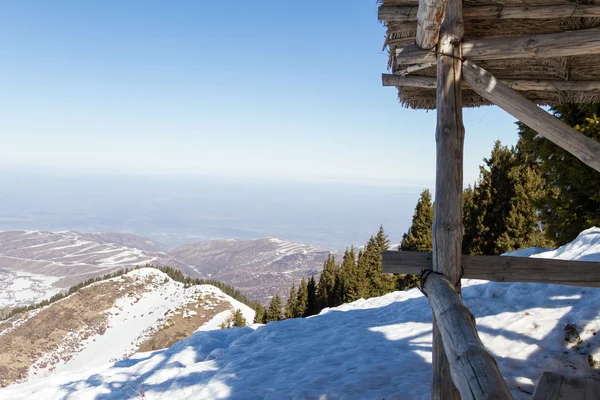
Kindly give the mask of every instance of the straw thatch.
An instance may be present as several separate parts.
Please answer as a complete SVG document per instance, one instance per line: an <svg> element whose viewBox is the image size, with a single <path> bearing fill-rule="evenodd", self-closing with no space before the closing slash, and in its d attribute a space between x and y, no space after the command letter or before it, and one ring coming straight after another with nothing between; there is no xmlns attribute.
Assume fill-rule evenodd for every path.
<svg viewBox="0 0 600 400"><path fill-rule="evenodd" d="M600 81L600 54L557 58L531 58L478 61L477 64L491 73L498 79L528 79L574 81L582 80L589 81ZM556 19L508 19L464 20L464 40L487 39L559 32L600 27L600 18L570 18ZM390 56L388 69L395 74L408 66L395 63L395 48L415 44L417 21L404 22L384 21L387 31L384 47L389 51ZM540 105L555 105L565 102L600 102L600 91L575 92L571 91L529 91L520 93ZM419 109L435 109L435 89L398 87L399 101L406 107ZM488 5L497 6L500 11L504 6L580 4L600 4L600 0L575 1L563 0L507 0L495 1L464 0L464 7L474 5L479 6ZM463 93L463 106L470 107L490 104L471 90L465 89ZM405 5L417 6L419 2L412 0L380 0L382 6ZM424 76L435 76L436 68L435 66L408 74Z"/></svg>

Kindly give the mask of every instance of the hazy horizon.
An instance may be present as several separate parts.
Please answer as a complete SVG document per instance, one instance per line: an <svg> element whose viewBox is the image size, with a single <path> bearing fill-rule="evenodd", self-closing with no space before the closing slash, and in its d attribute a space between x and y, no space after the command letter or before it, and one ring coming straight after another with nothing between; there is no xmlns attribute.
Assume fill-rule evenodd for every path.
<svg viewBox="0 0 600 400"><path fill-rule="evenodd" d="M339 250L351 245L360 246L383 224L393 242L397 243L408 226L420 192L429 186L395 187L267 180L154 177L130 175L90 174L71 174L5 171L0 176L0 195L3 199L4 206L0 216L0 230L29 229L52 231L75 230L86 232L126 232L148 237L172 247L186 243L216 239L253 239L265 237L276 237Z"/></svg>

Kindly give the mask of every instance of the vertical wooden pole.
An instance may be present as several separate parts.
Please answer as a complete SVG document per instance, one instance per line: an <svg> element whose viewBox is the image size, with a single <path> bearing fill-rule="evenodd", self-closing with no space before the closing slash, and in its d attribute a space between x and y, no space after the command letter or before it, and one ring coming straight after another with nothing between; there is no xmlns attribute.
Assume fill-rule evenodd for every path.
<svg viewBox="0 0 600 400"><path fill-rule="evenodd" d="M462 235L463 152L464 130L462 115L462 44L463 31L462 8L462 0L447 0L445 18L441 26L438 46L437 69L437 96L436 101L437 115L436 138L436 183L433 234L433 270L443 273L452 282L458 282L458 289L460 294L460 279ZM460 399L460 395L452 381L449 364L445 353L442 339L434 317L433 330L432 400L449 400Z"/></svg>

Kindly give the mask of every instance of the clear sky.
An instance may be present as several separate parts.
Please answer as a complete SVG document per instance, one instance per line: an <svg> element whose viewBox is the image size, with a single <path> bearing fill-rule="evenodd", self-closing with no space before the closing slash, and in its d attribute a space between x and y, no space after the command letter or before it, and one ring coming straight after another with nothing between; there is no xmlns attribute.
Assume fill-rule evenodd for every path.
<svg viewBox="0 0 600 400"><path fill-rule="evenodd" d="M63 0L0 1L0 108L0 166L12 168L271 179L316 181L371 182L396 185L432 184L435 172L435 112L408 110L398 105L395 89L381 87L381 73L386 72L387 56L383 50L384 28L377 20L376 0L241 1ZM514 120L496 107L465 110L466 141L465 152L465 182L476 179L482 158L488 156L495 139L513 145L517 138Z"/></svg>

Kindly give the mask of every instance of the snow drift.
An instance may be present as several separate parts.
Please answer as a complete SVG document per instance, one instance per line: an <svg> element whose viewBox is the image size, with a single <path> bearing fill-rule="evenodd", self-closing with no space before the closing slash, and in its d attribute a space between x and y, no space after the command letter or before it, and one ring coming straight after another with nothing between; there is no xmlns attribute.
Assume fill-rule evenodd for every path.
<svg viewBox="0 0 600 400"><path fill-rule="evenodd" d="M126 399L143 393L145 399L324 399L429 399L431 367L431 311L426 299L415 289L324 310L320 315L306 319L297 319L237 329L198 332L168 349L137 354L128 359L91 370L63 374L0 389L1 399L103 399ZM463 298L477 319L478 330L484 343L493 354L516 399L530 398L538 378L546 370L569 375L600 376L596 361L600 359L599 311L600 289L529 283L494 283L477 280L463 280ZM582 233L574 242L553 251L538 252L535 256L600 261L600 229L594 228ZM580 338L572 343L565 340L565 324L574 325Z"/></svg>

